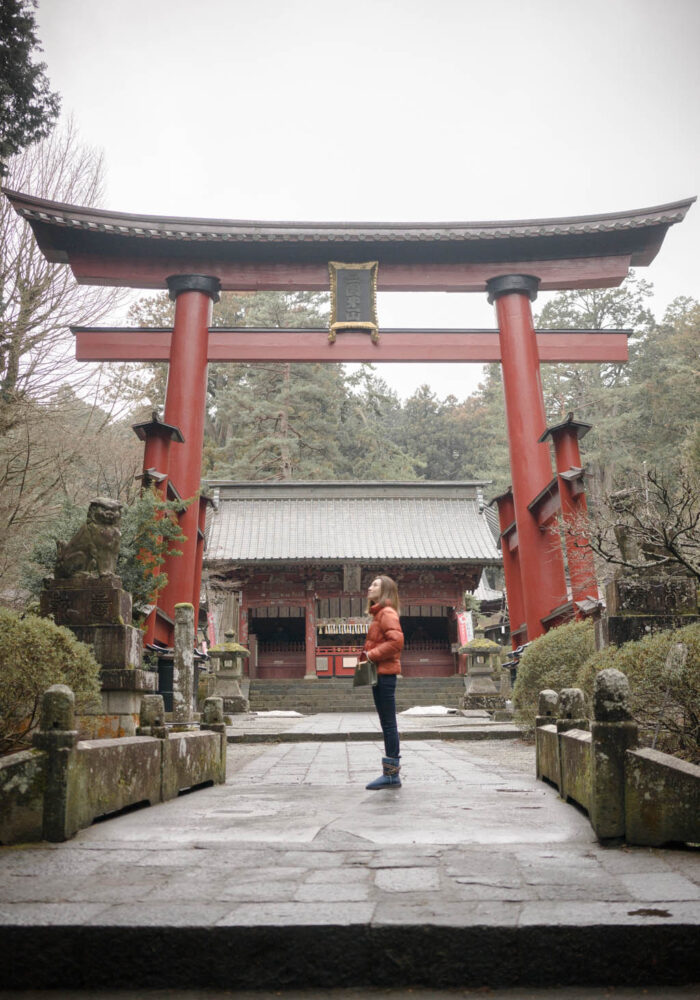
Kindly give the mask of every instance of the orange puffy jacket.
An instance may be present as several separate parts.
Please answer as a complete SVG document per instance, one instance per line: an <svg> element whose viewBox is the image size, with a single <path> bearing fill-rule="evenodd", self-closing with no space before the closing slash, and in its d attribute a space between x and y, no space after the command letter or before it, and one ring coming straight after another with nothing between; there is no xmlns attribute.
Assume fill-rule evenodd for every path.
<svg viewBox="0 0 700 1000"><path fill-rule="evenodd" d="M369 627L364 649L370 659L376 664L378 674L401 674L400 654L404 646L404 638L397 612L391 606L383 605L371 605L370 612L374 619Z"/></svg>

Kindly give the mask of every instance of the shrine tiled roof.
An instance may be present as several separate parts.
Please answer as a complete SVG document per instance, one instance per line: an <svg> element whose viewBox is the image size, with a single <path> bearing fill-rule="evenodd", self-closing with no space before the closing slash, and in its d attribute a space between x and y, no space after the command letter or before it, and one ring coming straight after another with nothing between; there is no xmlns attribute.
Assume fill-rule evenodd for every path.
<svg viewBox="0 0 700 1000"><path fill-rule="evenodd" d="M500 556L485 516L480 483L326 483L234 484L209 482L208 493L217 495L214 509L208 515L205 563L216 566L224 562L239 565L255 562L373 562L416 561L428 563L500 563Z"/></svg>
<svg viewBox="0 0 700 1000"><path fill-rule="evenodd" d="M32 225L40 245L48 259L61 261L88 238L115 238L132 242L199 243L244 248L280 245L334 247L362 245L367 252L374 245L381 256L381 247L414 243L473 246L473 253L488 259L496 259L488 249L506 241L515 241L524 259L562 252L575 256L619 252L621 235L626 234L624 249L633 255L632 263L648 263L656 253L667 227L683 220L694 198L641 209L594 215L516 220L433 222L319 222L240 220L160 216L116 212L50 201L7 189L6 194L16 211Z"/></svg>

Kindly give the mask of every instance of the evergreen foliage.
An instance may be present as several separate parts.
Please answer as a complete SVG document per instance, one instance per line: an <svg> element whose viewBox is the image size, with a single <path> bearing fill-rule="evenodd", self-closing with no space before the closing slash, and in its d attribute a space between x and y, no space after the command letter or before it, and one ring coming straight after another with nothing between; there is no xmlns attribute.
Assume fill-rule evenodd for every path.
<svg viewBox="0 0 700 1000"><path fill-rule="evenodd" d="M3 0L0 4L0 176L7 174L7 160L34 142L48 136L56 121L60 108L60 95L49 90L49 81L45 75L46 63L34 62L34 53L42 51L37 37L34 10L37 6L37 0Z"/></svg>
<svg viewBox="0 0 700 1000"><path fill-rule="evenodd" d="M700 765L700 624L692 624L683 628L665 631L595 653L580 668L576 683L591 697L597 671L612 667L624 672L629 680L632 712L640 728L640 741L648 745L652 742L658 726L657 749L669 752ZM669 654L677 643L687 647L687 656L672 656L669 670L666 665Z"/></svg>
<svg viewBox="0 0 700 1000"><path fill-rule="evenodd" d="M387 479L490 480L492 496L500 492L510 483L509 456L501 367L489 364L476 391L466 399L441 398L425 384L402 403L369 364L353 375L334 365L221 365L210 365L208 418L203 472L210 477L264 479ZM650 285L633 274L620 288L562 292L552 298L535 318L540 328L630 329L630 363L541 365L548 421L559 422L572 410L577 418L594 424L592 432L582 441L582 455L591 476L589 492L610 491L617 477L641 470L644 462L675 474L680 464L700 453L700 409L695 385L700 336L700 304L684 297L673 303L659 324L649 311ZM326 297L311 294L224 293L214 310L214 326L325 327ZM160 325L172 323L172 303L163 295L142 299L132 311L131 321ZM150 409L164 389L164 374L153 366L153 383L144 395Z"/></svg>
<svg viewBox="0 0 700 1000"><path fill-rule="evenodd" d="M0 608L0 754L22 749L30 742L31 732L38 723L38 712L42 695L53 684L67 684L76 697L76 709L80 712L99 709L101 704L99 676L100 668L89 647L79 642L67 628L58 626L48 619L29 614L22 618L8 609Z"/></svg>
<svg viewBox="0 0 700 1000"><path fill-rule="evenodd" d="M578 678L582 666L594 652L594 633L592 621L588 620L561 625L534 640L525 650L519 662L513 693L516 721L528 729L534 729L540 691L550 688L558 692L563 688L578 686Z"/></svg>

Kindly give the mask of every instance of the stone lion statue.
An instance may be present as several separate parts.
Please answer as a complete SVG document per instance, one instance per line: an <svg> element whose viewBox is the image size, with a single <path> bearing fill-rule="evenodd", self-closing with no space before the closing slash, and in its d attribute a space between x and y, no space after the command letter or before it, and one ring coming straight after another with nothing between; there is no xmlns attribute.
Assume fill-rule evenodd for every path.
<svg viewBox="0 0 700 1000"><path fill-rule="evenodd" d="M55 568L55 579L68 579L78 576L103 577L116 574L116 566L121 536L120 526L123 504L119 501L104 497L97 497L90 502L85 523L68 542L57 541L57 554Z"/></svg>

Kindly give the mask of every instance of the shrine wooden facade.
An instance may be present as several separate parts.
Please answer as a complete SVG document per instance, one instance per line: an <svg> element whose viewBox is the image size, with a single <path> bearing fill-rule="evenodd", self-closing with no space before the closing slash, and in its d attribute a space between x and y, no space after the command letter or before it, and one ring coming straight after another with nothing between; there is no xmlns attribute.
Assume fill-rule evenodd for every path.
<svg viewBox="0 0 700 1000"><path fill-rule="evenodd" d="M484 568L501 564L491 520L483 501L482 483L208 483L214 504L208 515L204 583L212 625L218 635L231 626L238 630L240 640L251 645L250 671L261 679L350 676L367 630L366 593L371 580L383 573L398 581L402 607L401 617L406 643L401 665L406 676L447 676L460 669L458 615L464 611L464 594L477 588Z"/></svg>

